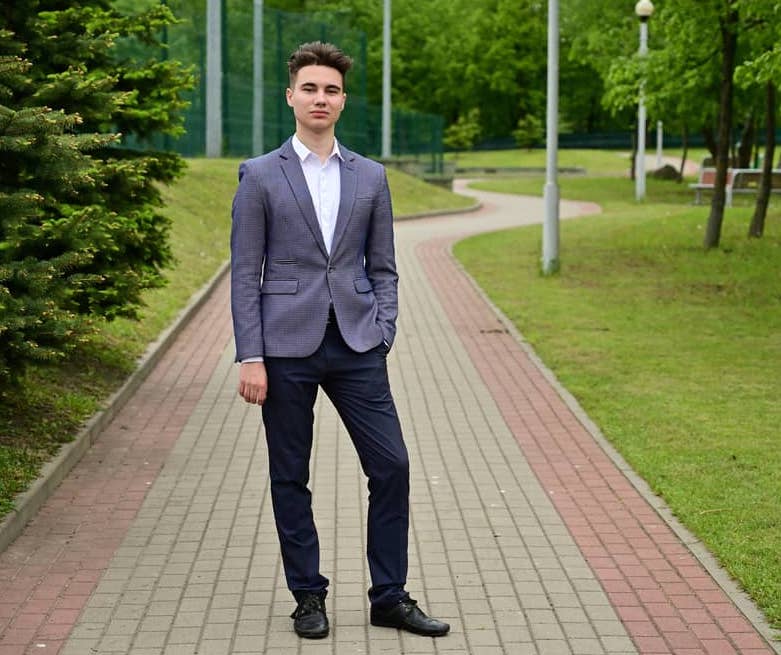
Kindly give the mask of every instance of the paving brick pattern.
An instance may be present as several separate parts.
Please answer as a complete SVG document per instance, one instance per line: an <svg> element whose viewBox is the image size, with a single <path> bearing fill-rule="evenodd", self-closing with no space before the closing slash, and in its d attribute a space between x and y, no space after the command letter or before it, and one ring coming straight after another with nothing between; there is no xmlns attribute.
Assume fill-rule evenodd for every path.
<svg viewBox="0 0 781 655"><path fill-rule="evenodd" d="M259 408L246 406L236 395L232 348L228 346L139 512L71 634L62 655L86 653L436 653L631 653L636 651L612 608L546 495L530 471L488 391L479 378L428 283L401 226L399 244L404 319L390 360L392 380L413 463L413 489L409 588L428 610L451 621L454 633L439 642L367 626L365 547L365 484L350 442L329 403L318 401L312 479L325 571L333 581L328 602L333 628L331 637L319 643L300 642L290 630L291 598L284 585L268 492L265 444L259 432Z"/></svg>
<svg viewBox="0 0 781 655"><path fill-rule="evenodd" d="M104 574L117 548L122 542L167 455L198 402L214 367L230 336L229 315L225 300L227 287L223 283L221 292L201 309L130 400L13 544L0 555L0 655L18 655L22 653L54 654L58 652L98 582Z"/></svg>
<svg viewBox="0 0 781 655"><path fill-rule="evenodd" d="M396 231L402 300L398 339L389 357L392 384L412 461L409 589L428 611L452 623L449 637L433 640L368 626L365 514L366 485L350 442L329 402L317 400L312 479L324 570L333 583L327 602L332 624L331 636L318 642L300 641L291 631L292 600L284 583L269 496L265 444L259 425L259 410L238 399L228 324L227 287L221 287L135 397L22 536L0 559L0 655L35 653L165 655L249 653L290 654L573 654L770 652L695 561L644 502L600 450L524 352L447 256L447 242L462 234L540 220L541 202L506 204L489 194L482 212L401 223ZM593 208L563 203L563 217ZM643 546L621 550L618 538L629 536ZM689 599L679 606L671 596ZM655 547L663 556L646 556Z"/></svg>
<svg viewBox="0 0 781 655"><path fill-rule="evenodd" d="M658 653L770 655L773 651L664 521L627 479L562 400L511 333L496 324L496 315L468 279L459 275L448 249L451 239L423 243L418 254L461 339L533 469L641 653Z"/></svg>

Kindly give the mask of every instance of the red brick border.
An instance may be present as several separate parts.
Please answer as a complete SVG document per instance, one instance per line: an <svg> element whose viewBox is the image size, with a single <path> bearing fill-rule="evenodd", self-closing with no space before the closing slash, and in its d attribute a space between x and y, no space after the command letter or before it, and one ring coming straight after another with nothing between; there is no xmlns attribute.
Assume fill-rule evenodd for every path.
<svg viewBox="0 0 781 655"><path fill-rule="evenodd" d="M641 654L773 655L774 651L664 521L635 488L585 428L513 336L506 331L496 315L452 259L449 248L454 238L421 243L416 252L447 314L540 483L547 492Z"/></svg>
<svg viewBox="0 0 781 655"><path fill-rule="evenodd" d="M11 546L0 555L0 655L21 655L28 652L57 654L70 633L87 601L125 535L152 484L201 396L231 336L227 275L215 289L213 298L201 307L136 392Z"/></svg>

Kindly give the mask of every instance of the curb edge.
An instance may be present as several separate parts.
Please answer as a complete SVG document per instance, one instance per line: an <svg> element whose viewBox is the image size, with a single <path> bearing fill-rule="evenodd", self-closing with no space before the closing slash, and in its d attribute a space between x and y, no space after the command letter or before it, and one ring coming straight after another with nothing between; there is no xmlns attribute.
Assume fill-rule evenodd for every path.
<svg viewBox="0 0 781 655"><path fill-rule="evenodd" d="M197 311L209 297L229 269L229 260L223 262L210 279L192 295L188 303L179 313L171 324L153 341L149 344L139 360L136 368L119 388L105 400L105 406L90 417L73 440L62 447L55 457L43 466L38 477L28 489L17 496L12 511L0 521L0 552L6 550L22 532L29 522L98 437L100 433L120 411Z"/></svg>

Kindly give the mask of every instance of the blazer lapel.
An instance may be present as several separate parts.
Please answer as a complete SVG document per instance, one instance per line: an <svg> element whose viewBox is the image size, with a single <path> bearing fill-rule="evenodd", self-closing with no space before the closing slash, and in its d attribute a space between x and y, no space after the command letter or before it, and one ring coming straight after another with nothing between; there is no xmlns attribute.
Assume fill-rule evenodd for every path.
<svg viewBox="0 0 781 655"><path fill-rule="evenodd" d="M357 177L354 164L354 155L345 148L340 145L341 152L344 159L341 163L340 178L340 201L331 249L332 255L336 250L339 243L346 230L351 218L357 187Z"/></svg>
<svg viewBox="0 0 781 655"><path fill-rule="evenodd" d="M321 230L299 159L289 139L280 152L281 164L282 169L301 212L318 246L327 259L328 255Z"/></svg>

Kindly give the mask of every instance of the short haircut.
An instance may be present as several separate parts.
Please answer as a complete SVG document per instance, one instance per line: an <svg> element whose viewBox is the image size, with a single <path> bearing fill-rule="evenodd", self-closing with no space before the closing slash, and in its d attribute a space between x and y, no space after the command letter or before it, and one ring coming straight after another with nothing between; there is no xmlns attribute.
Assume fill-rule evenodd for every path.
<svg viewBox="0 0 781 655"><path fill-rule="evenodd" d="M288 60L288 65L290 84L293 88L298 71L305 66L316 65L331 67L340 72L342 77L343 87L346 73L352 66L353 60L333 44L316 41L302 44L293 52Z"/></svg>

